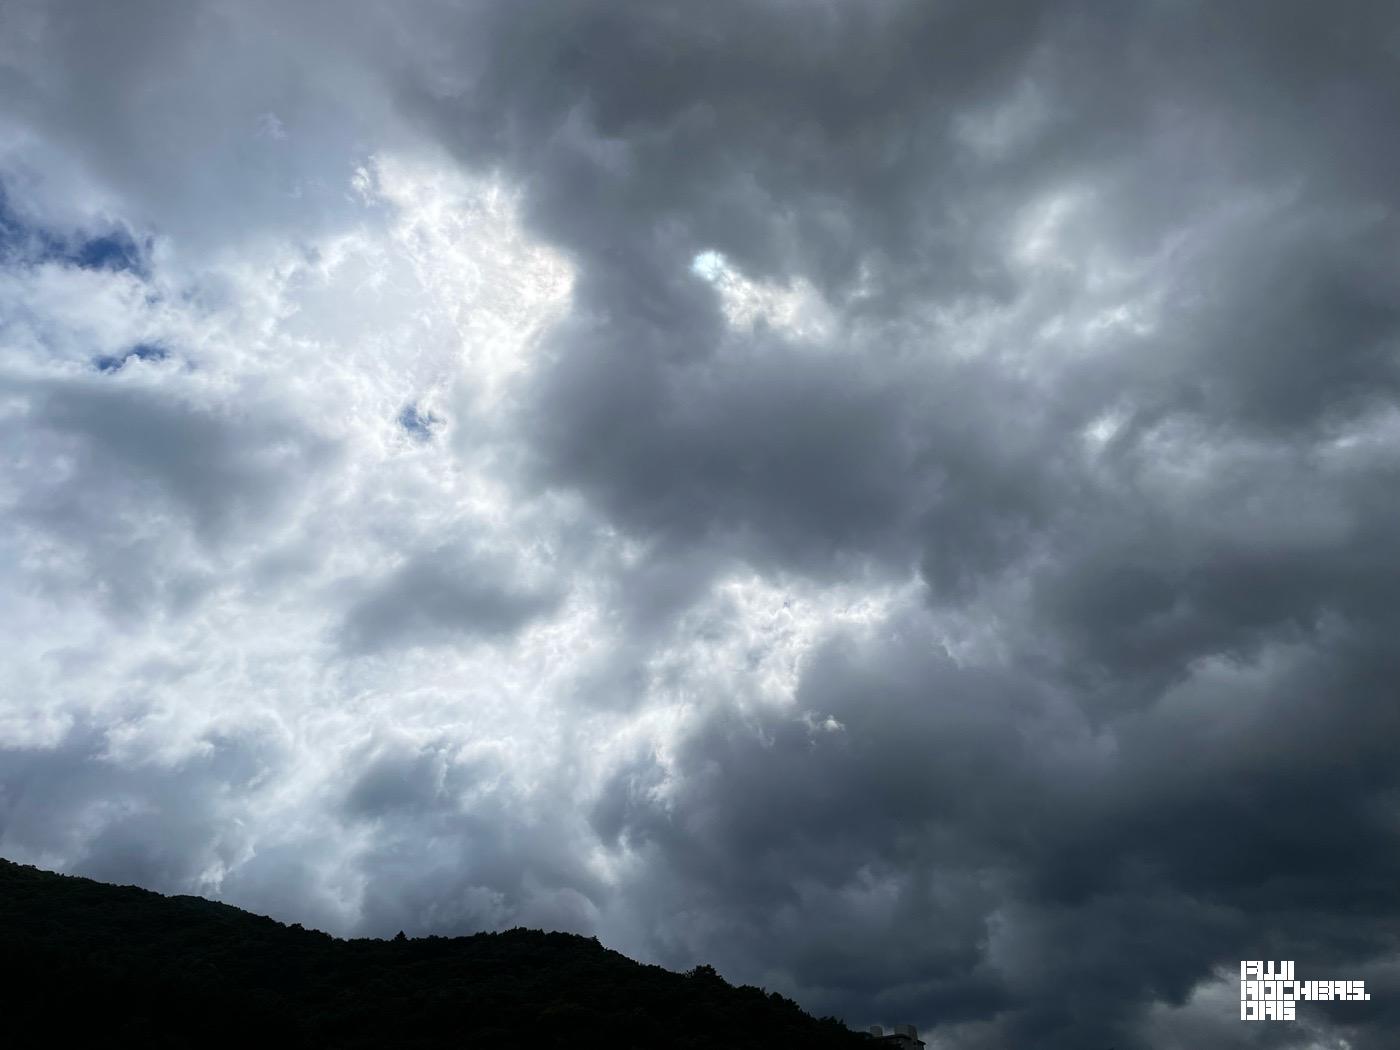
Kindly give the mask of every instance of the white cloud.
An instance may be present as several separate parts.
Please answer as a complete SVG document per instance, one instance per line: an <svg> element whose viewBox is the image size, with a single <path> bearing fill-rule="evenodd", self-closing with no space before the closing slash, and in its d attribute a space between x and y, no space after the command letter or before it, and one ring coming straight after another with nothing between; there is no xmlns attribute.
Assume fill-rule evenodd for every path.
<svg viewBox="0 0 1400 1050"><path fill-rule="evenodd" d="M694 257L690 268L695 274L715 287L720 297L726 321L736 329L749 329L760 323L793 340L809 343L820 343L834 333L835 315L810 282L798 277L785 284L753 281L742 274L722 254L712 250L705 250Z"/></svg>

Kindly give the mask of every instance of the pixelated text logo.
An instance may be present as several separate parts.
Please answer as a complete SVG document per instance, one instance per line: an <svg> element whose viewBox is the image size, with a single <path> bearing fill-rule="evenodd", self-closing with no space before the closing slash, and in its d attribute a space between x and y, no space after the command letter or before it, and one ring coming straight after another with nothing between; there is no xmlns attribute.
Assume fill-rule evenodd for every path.
<svg viewBox="0 0 1400 1050"><path fill-rule="evenodd" d="M1241 1019L1249 1021L1290 1021L1295 1019L1295 1006L1298 1001L1330 1001L1334 1000L1365 1001L1371 998L1365 990L1365 981L1335 980L1296 980L1294 961L1271 961L1245 960L1240 962Z"/></svg>

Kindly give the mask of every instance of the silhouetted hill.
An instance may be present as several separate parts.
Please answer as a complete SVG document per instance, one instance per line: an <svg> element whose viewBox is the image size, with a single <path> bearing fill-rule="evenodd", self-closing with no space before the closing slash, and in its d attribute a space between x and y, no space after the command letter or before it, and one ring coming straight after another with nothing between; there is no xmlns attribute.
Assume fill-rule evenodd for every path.
<svg viewBox="0 0 1400 1050"><path fill-rule="evenodd" d="M583 936L523 929L454 938L342 940L192 896L171 896L56 874L0 860L0 1040L8 1046L186 1047L191 1046L417 1047L824 1048L866 1047L871 1043L830 1019L814 1020L785 998L750 987L733 987L705 966L684 975L638 963Z"/></svg>

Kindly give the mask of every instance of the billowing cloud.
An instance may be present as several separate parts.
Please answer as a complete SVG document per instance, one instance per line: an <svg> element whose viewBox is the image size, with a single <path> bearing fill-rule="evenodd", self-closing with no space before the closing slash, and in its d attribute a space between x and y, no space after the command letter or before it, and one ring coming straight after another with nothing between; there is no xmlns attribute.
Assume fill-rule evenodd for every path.
<svg viewBox="0 0 1400 1050"><path fill-rule="evenodd" d="M397 643L417 644L450 641L465 635L514 634L529 620L546 612L553 603L549 594L514 587L510 565L495 565L482 557L463 561L450 551L441 549L418 555L390 573L388 577L357 601L348 614L344 627L345 641L353 648L373 650Z"/></svg>
<svg viewBox="0 0 1400 1050"><path fill-rule="evenodd" d="M13 2L0 45L0 628L11 641L0 682L0 850L19 860L222 899L342 933L458 932L526 923L586 931L635 956L768 985L853 1023L912 1021L945 1046L1374 1048L1397 1032L1395 703L1397 391L1396 13L1387 5L1035 4L1010 14L969 3L726 0L717 3L127 5ZM1295 958L1301 973L1368 980L1373 1001L1313 1007L1297 1026L1240 1024L1231 979L1239 958Z"/></svg>

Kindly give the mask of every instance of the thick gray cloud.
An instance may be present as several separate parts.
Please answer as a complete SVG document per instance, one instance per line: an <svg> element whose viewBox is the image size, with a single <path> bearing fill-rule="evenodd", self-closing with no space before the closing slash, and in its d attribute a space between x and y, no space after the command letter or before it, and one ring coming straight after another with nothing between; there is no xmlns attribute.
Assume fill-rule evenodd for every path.
<svg viewBox="0 0 1400 1050"><path fill-rule="evenodd" d="M240 795L254 788L276 761L275 743L250 735L234 738L211 733L197 757L171 765L150 761L123 763L113 752L109 736L90 725L77 724L51 747L5 749L0 769L0 804L6 836L24 844L38 856L76 865L96 878L147 885L215 887L222 871L236 862L246 848L246 838L232 812Z"/></svg>
<svg viewBox="0 0 1400 1050"><path fill-rule="evenodd" d="M1397 1034L1395 607L1400 294L1395 291L1400 21L1389 4L1029 4L733 0L702 4L568 3L127 6L119 17L93 3L13 4L0 54L0 431L13 454L0 487L8 628L27 641L2 694L0 849L74 870L203 892L344 932L452 931L529 922L596 933L623 951L683 967L705 960L859 1024L913 1020L949 1047L1383 1047ZM1297 1026L1240 1024L1231 974L1240 958L1292 958L1309 977L1365 977L1373 1001L1312 1008Z"/></svg>
<svg viewBox="0 0 1400 1050"><path fill-rule="evenodd" d="M555 601L550 594L513 585L511 566L496 564L484 557L462 558L461 554L446 548L414 556L353 604L342 631L349 648L372 652L394 644L434 644L476 634L490 635L515 633L528 621L548 611Z"/></svg>

